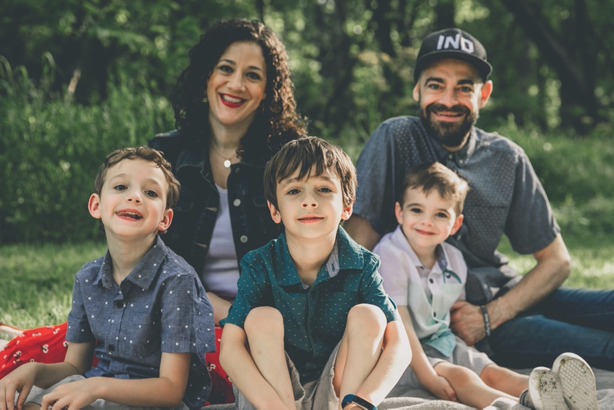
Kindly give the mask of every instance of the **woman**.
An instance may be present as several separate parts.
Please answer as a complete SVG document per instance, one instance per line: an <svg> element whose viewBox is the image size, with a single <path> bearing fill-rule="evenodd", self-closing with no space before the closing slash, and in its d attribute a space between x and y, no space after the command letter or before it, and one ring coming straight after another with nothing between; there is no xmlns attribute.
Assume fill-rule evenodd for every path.
<svg viewBox="0 0 614 410"><path fill-rule="evenodd" d="M265 163L284 143L305 133L303 120L297 115L287 55L283 45L273 31L258 21L240 20L224 20L211 27L190 52L190 63L180 76L173 104L177 130L151 139L149 145L164 152L182 186L179 202L175 209L174 221L164 239L165 243L182 256L199 272L214 308L216 325L225 317L237 290L236 282L239 276L238 261L249 251L264 245L280 233L271 219L263 192L262 177Z"/></svg>
<svg viewBox="0 0 614 410"><path fill-rule="evenodd" d="M164 152L182 186L171 229L163 237L164 242L191 264L200 275L214 308L215 324L225 317L237 290L238 262L248 251L258 248L277 236L279 232L270 216L264 195L262 178L265 163L284 143L305 134L304 120L297 114L287 56L284 46L274 32L258 21L234 19L215 23L190 51L190 64L179 77L173 103L177 131L155 136L149 142L150 146ZM55 362L64 360L65 350L62 346L67 324L29 330L11 341L0 354L0 378L25 361ZM212 375L215 384L209 401L218 403L232 399L223 371ZM210 370L220 369L217 357L208 357Z"/></svg>

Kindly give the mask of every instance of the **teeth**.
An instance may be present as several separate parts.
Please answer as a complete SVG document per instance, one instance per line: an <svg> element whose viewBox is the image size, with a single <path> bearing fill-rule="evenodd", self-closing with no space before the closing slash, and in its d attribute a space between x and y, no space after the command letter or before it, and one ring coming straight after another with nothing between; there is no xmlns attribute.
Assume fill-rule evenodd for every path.
<svg viewBox="0 0 614 410"><path fill-rule="evenodd" d="M137 220L142 218L142 216L138 214L129 212L121 212L120 215L132 218L137 219Z"/></svg>
<svg viewBox="0 0 614 410"><path fill-rule="evenodd" d="M233 103L239 103L243 100L239 98L234 98L226 95L222 95L222 98L226 101Z"/></svg>

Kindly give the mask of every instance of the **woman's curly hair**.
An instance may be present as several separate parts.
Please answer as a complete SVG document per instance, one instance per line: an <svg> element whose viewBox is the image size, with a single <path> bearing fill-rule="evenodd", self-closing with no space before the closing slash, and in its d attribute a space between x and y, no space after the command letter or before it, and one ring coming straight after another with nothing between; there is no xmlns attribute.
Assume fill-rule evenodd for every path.
<svg viewBox="0 0 614 410"><path fill-rule="evenodd" d="M186 145L208 145L210 134L208 111L208 102L203 101L207 94L207 82L215 66L226 49L235 42L253 42L261 47L266 66L266 78L265 97L250 128L242 140L237 153L241 156L268 158L286 142L305 134L305 120L297 114L287 53L284 46L275 33L258 20L238 19L221 20L211 26L200 38L200 42L189 51L190 64L180 75L173 100L173 106L175 114L175 124Z"/></svg>

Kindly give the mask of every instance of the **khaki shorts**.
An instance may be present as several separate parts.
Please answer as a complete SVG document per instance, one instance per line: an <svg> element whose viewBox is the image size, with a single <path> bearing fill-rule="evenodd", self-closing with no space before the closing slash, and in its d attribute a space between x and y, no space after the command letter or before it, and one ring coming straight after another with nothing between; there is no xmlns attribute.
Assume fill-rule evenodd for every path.
<svg viewBox="0 0 614 410"><path fill-rule="evenodd" d="M467 346L463 340L456 336L456 346L451 356L447 357L443 356L440 352L428 345L422 344L422 347L430 363L434 367L439 363L444 361L470 369L479 376L487 365L494 363L485 353L479 351L473 347ZM416 375L410 365L408 367L398 382L397 386L401 386L414 389L419 388L425 388L420 383Z"/></svg>
<svg viewBox="0 0 614 410"><path fill-rule="evenodd" d="M88 410L167 410L189 410L189 408L182 402L177 406L173 408L151 407L134 407L107 401L102 399L98 399L94 403L82 408ZM49 393L62 384L66 384L71 382L86 379L82 376L78 375L74 375L66 378L44 390L35 387L26 399L26 403L35 403L40 406L42 403L42 398L45 394Z"/></svg>
<svg viewBox="0 0 614 410"><path fill-rule="evenodd" d="M339 399L336 395L333 387L334 365L339 347L338 344L331 354L325 367L319 379L303 384L300 383L300 377L298 372L286 352L286 360L291 379L292 387L297 410L337 410L339 403ZM233 384L235 396L235 402L238 410L255 410L255 408Z"/></svg>

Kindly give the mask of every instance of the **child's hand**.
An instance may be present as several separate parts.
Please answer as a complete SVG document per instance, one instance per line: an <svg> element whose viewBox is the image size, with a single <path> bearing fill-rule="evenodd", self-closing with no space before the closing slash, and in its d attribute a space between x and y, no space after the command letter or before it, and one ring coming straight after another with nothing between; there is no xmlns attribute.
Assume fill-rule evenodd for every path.
<svg viewBox="0 0 614 410"><path fill-rule="evenodd" d="M435 396L440 399L452 401L457 401L457 398L455 392L449 383L443 376L437 376L429 380L429 382L425 383L425 387Z"/></svg>
<svg viewBox="0 0 614 410"><path fill-rule="evenodd" d="M13 371L0 380L0 410L8 410L21 409L34 384L36 376L36 364L32 363L26 363ZM16 408L15 405L14 406L16 393L19 393L19 397Z"/></svg>
<svg viewBox="0 0 614 410"><path fill-rule="evenodd" d="M64 409L73 410L78 410L92 404L98 397L95 392L96 382L97 377L89 379L79 380L73 382L61 385L56 388L51 392L42 397L41 409L48 409L51 405L54 410L60 410Z"/></svg>

